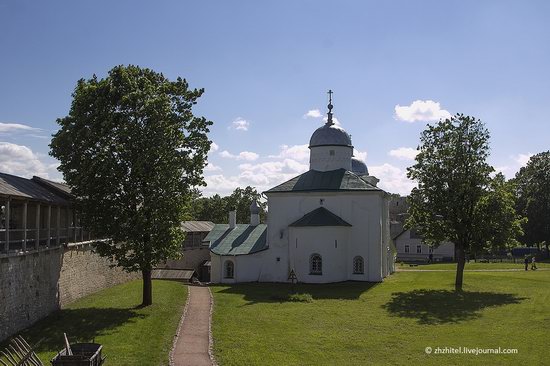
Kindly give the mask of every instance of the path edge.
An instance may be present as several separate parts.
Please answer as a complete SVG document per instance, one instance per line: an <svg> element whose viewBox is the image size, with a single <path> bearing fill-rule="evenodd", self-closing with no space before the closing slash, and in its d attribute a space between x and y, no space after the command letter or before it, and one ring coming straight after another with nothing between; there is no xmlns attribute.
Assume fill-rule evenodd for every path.
<svg viewBox="0 0 550 366"><path fill-rule="evenodd" d="M175 365L174 360L174 351L175 351L178 338L179 338L181 329L188 310L189 302L191 296L190 295L191 290L189 285L186 285L187 289L186 303L185 304L184 309L177 328L176 333L173 338L173 342L172 347L169 354L169 364L170 366L174 366Z"/></svg>
<svg viewBox="0 0 550 366"><path fill-rule="evenodd" d="M214 304L214 300L210 286L207 286L209 292L210 298L210 304L209 325L209 347L208 352L210 360L213 366L217 366L218 365L215 359L213 349L213 343L212 324L212 320Z"/></svg>

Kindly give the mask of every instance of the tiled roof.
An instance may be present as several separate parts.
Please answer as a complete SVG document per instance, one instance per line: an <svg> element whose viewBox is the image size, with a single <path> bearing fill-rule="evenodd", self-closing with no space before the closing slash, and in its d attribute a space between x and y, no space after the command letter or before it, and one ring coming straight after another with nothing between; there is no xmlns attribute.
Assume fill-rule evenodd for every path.
<svg viewBox="0 0 550 366"><path fill-rule="evenodd" d="M202 242L210 242L210 249L214 254L223 255L240 255L251 254L262 250L267 249L267 225L261 224L254 226L247 224L239 224L231 230L227 224L216 224Z"/></svg>
<svg viewBox="0 0 550 366"><path fill-rule="evenodd" d="M55 192L46 188L32 180L3 173L0 173L0 195L16 197L44 202L47 203L63 205L70 205L69 201L54 193Z"/></svg>
<svg viewBox="0 0 550 366"><path fill-rule="evenodd" d="M319 191L381 191L381 189L367 182L360 177L353 173L344 169L323 172L314 170L310 170L288 181L266 191L266 193L281 192Z"/></svg>
<svg viewBox="0 0 550 366"><path fill-rule="evenodd" d="M52 181L47 179L36 176L32 176L32 181L34 181L46 187L47 188L51 189L69 197L73 196L70 188L67 184L59 182Z"/></svg>
<svg viewBox="0 0 550 366"><path fill-rule="evenodd" d="M298 220L288 226L296 227L315 226L353 226L344 220L330 211L323 207L320 207L308 213Z"/></svg>
<svg viewBox="0 0 550 366"><path fill-rule="evenodd" d="M182 223L182 227L185 232L210 232L214 226L215 224L209 221L185 221Z"/></svg>
<svg viewBox="0 0 550 366"><path fill-rule="evenodd" d="M174 280L179 281L189 281L193 276L195 272L193 269L153 269L151 275L152 279Z"/></svg>

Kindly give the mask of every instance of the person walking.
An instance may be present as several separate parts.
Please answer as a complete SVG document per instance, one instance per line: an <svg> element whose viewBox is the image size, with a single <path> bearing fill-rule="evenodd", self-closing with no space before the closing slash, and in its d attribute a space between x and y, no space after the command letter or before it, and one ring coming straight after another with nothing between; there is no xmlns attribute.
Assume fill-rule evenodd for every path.
<svg viewBox="0 0 550 366"><path fill-rule="evenodd" d="M528 271L529 262L529 258L526 254L524 261L525 267L525 271Z"/></svg>
<svg viewBox="0 0 550 366"><path fill-rule="evenodd" d="M531 262L531 268L532 270L536 270L537 268L536 264L536 260L535 256L533 256Z"/></svg>

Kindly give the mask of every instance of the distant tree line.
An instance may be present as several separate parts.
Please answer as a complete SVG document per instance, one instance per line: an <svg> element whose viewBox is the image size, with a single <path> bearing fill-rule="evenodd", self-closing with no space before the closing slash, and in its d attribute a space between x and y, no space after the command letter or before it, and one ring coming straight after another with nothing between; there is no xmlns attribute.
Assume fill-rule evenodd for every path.
<svg viewBox="0 0 550 366"><path fill-rule="evenodd" d="M255 200L260 208L260 222L265 224L267 216L267 202L263 201L260 193L253 187L248 186L245 188L236 188L231 195L222 197L218 194L208 197L200 197L197 195L190 205L189 215L191 220L206 221L211 221L215 223L228 223L228 219L229 211L236 210L237 216L237 223L242 224L246 224L250 222L250 206Z"/></svg>

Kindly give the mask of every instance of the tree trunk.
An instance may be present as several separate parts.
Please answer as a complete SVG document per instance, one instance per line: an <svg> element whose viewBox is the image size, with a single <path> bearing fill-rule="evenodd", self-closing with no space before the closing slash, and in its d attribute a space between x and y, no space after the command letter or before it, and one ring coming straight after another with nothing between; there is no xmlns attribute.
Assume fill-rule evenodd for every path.
<svg viewBox="0 0 550 366"><path fill-rule="evenodd" d="M465 252L462 244L458 245L457 245L456 249L457 261L457 267L455 283L455 291L462 291L463 280L463 276L465 264Z"/></svg>
<svg viewBox="0 0 550 366"><path fill-rule="evenodd" d="M143 286L143 295L142 306L147 306L152 305L152 287L151 270L142 270Z"/></svg>
<svg viewBox="0 0 550 366"><path fill-rule="evenodd" d="M549 248L550 244L550 240L548 240L545 242L546 250L546 258L550 258L550 253Z"/></svg>

